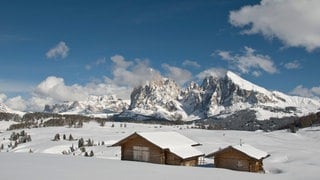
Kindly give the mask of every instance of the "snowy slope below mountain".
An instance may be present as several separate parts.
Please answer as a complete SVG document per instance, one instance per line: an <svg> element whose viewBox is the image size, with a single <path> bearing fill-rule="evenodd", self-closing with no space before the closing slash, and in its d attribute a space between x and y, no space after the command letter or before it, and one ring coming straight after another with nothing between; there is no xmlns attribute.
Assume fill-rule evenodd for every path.
<svg viewBox="0 0 320 180"><path fill-rule="evenodd" d="M98 179L108 178L109 179L139 179L143 180L182 179L189 180L199 179L203 180L222 179L253 180L257 179L264 180L298 180L302 179L315 180L319 179L320 156L315 155L319 152L320 128L316 127L301 129L296 133L289 133L284 130L280 131L268 132L257 131L253 132L225 130L213 131L190 128L190 126L173 126L127 123L125 128L119 123L107 122L103 128L98 123L84 123L83 128L54 127L44 128L25 129L25 132L31 135L32 141L26 143L20 144L14 149L8 149L9 139L13 131L7 131L0 133L0 144L4 144L4 148L0 153L0 166L1 172L0 179L29 179L64 180L75 179L79 180ZM203 153L208 154L230 145L238 145L240 138L244 144L249 144L272 155L263 161L265 173L256 173L242 172L212 167L213 159L205 159L204 163L209 163L204 167L189 167L162 165L150 163L129 161L120 161L121 148L117 147L109 147L108 145L112 144L129 135L136 131L143 132L155 132L175 131L193 140L202 144L201 146L194 147ZM94 154L93 158L85 157L79 151L74 155L62 155L61 151L68 151L71 146L77 147L77 141L70 141L64 140L54 141L50 140L58 133L67 135L72 134L74 138L92 139L96 143L104 141L105 145L86 147L86 151L93 150ZM34 153L28 153L31 149Z"/></svg>
<svg viewBox="0 0 320 180"><path fill-rule="evenodd" d="M123 110L128 108L129 104L129 101L127 100L118 99L116 96L96 96L90 95L86 101L81 101L67 102L59 104L51 105L46 105L44 111L45 112L53 113L72 114L101 114L106 113L104 114L117 113L122 112Z"/></svg>
<svg viewBox="0 0 320 180"><path fill-rule="evenodd" d="M223 116L230 115L241 110L255 110L257 120L265 120L274 117L276 118L301 116L316 112L320 110L320 102L312 99L294 96L290 96L276 91L269 91L248 81L243 79L239 76L232 72L228 71L223 75L217 76L212 75L205 78L200 86L193 82L185 89L180 88L174 81L167 79L153 81L146 85L135 88L131 95L131 105L125 115L128 116L136 114L141 114L171 120L192 120L202 118L206 118L214 116Z"/></svg>

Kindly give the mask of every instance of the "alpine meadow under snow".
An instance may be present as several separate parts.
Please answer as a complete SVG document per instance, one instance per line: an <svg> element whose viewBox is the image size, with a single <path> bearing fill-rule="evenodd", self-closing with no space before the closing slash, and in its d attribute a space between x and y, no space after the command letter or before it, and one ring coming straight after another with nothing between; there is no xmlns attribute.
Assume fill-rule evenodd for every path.
<svg viewBox="0 0 320 180"><path fill-rule="evenodd" d="M281 131L268 132L256 131L255 132L222 130L218 131L197 129L193 129L191 125L173 126L127 123L108 122L103 127L96 123L85 123L83 128L53 127L29 129L25 129L26 134L31 135L32 141L26 143L20 144L14 149L7 148L10 136L13 131L4 131L11 122L4 121L0 121L0 143L5 145L0 154L0 159L1 179L46 179L51 180L62 179L76 179L80 180L105 178L112 179L159 179L240 179L246 180L255 179L277 179L281 180L306 179L314 180L318 179L318 171L320 167L320 156L318 156L320 146L319 142L320 138L320 127L302 129L295 133L290 133L285 130ZM224 169L213 168L212 163L212 159L205 159L206 166L200 167L186 167L127 161L120 161L120 148L108 146L137 131L138 132L160 132L175 131L203 145L195 148L204 153L208 154L230 145L238 145L241 139L243 144L248 144L267 152L271 156L264 160L264 168L266 173L257 173L241 172ZM77 147L77 141L71 141L65 140L53 141L54 135L58 133L67 135L71 134L76 139L81 138L93 140L94 146L86 147L86 151L94 151L94 157L84 157L80 150L75 151L75 154L62 155L62 151L68 151L72 146ZM104 141L104 145L99 144Z"/></svg>

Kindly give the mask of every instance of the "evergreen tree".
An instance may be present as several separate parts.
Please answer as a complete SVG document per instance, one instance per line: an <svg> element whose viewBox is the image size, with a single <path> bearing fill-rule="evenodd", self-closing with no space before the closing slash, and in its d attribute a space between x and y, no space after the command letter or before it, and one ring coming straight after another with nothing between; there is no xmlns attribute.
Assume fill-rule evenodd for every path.
<svg viewBox="0 0 320 180"><path fill-rule="evenodd" d="M92 140L89 138L87 142L87 146L93 146L93 140Z"/></svg>
<svg viewBox="0 0 320 180"><path fill-rule="evenodd" d="M29 135L27 135L26 141L28 142L32 141L31 136Z"/></svg>
<svg viewBox="0 0 320 180"><path fill-rule="evenodd" d="M80 138L78 141L78 148L80 148L84 146L84 142L83 138Z"/></svg>
<svg viewBox="0 0 320 180"><path fill-rule="evenodd" d="M55 135L53 140L56 141L60 140L60 134L58 133Z"/></svg>
<svg viewBox="0 0 320 180"><path fill-rule="evenodd" d="M26 134L24 130L23 129L20 133L20 136L25 136Z"/></svg>
<svg viewBox="0 0 320 180"><path fill-rule="evenodd" d="M0 150L3 150L4 149L4 145L2 144L1 143Z"/></svg>
<svg viewBox="0 0 320 180"><path fill-rule="evenodd" d="M84 155L85 157L89 157L88 153L86 151Z"/></svg>
<svg viewBox="0 0 320 180"><path fill-rule="evenodd" d="M11 148L13 149L17 147L18 146L18 142L16 140L15 143L13 147Z"/></svg>
<svg viewBox="0 0 320 180"><path fill-rule="evenodd" d="M92 150L91 149L89 156L92 157L94 156L94 154Z"/></svg>
<svg viewBox="0 0 320 180"><path fill-rule="evenodd" d="M80 120L77 125L78 128L82 128L83 126L83 122L84 121Z"/></svg>
<svg viewBox="0 0 320 180"><path fill-rule="evenodd" d="M100 126L104 127L105 125L105 121L103 120L100 121Z"/></svg>
<svg viewBox="0 0 320 180"><path fill-rule="evenodd" d="M19 136L20 135L15 132L11 132L13 133L11 134L9 139L12 141L14 141L18 139Z"/></svg>
<svg viewBox="0 0 320 180"><path fill-rule="evenodd" d="M82 152L86 152L86 151L85 147L81 147L80 150Z"/></svg>
<svg viewBox="0 0 320 180"><path fill-rule="evenodd" d="M73 141L74 139L72 135L70 133L69 137L69 141Z"/></svg>
<svg viewBox="0 0 320 180"><path fill-rule="evenodd" d="M66 136L67 135L63 134L63 140L66 140Z"/></svg>
<svg viewBox="0 0 320 180"><path fill-rule="evenodd" d="M73 152L75 151L73 144L72 145L70 148L70 151Z"/></svg>

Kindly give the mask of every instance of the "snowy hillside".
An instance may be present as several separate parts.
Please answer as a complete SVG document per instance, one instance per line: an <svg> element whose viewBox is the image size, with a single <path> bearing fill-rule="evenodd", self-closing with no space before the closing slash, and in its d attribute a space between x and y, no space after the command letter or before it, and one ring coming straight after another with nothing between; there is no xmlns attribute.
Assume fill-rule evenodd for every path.
<svg viewBox="0 0 320 180"><path fill-rule="evenodd" d="M59 104L51 105L46 105L44 111L46 112L53 113L74 114L104 114L117 113L121 112L125 109L127 109L129 105L129 101L119 99L115 96L96 96L90 95L86 101L81 101L67 102Z"/></svg>
<svg viewBox="0 0 320 180"><path fill-rule="evenodd" d="M296 134L285 131L264 132L260 131L252 132L223 130L217 131L213 131L198 129L194 129L189 126L174 126L152 125L128 123L118 123L108 122L103 127L96 123L85 123L83 128L77 128L59 127L45 128L25 129L25 132L31 136L32 141L25 143L19 145L13 149L8 148L9 140L12 133L21 131L5 131L0 134L0 144L4 144L4 148L0 152L0 168L1 170L0 179L76 179L80 180L110 178L111 179L152 179L156 180L165 179L199 179L203 180L210 179L235 179L242 180L265 179L298 180L303 179L314 180L318 179L318 171L320 167L320 156L317 156L320 148L320 128L316 127L304 129L300 129ZM220 148L239 144L240 138L243 143L249 144L270 154L271 156L264 160L264 164L265 174L241 172L224 169L212 168L213 159L205 159L206 167L187 167L162 165L147 163L127 161L120 161L120 148L107 146L136 131L140 132L167 131L174 131L186 136L191 139L202 144L196 148L206 154L216 151ZM85 157L78 149L75 154L62 155L62 151L68 151L72 146L77 148L77 141L62 140L52 141L56 133L69 135L70 133L76 139L81 138L93 140L95 145L90 147L86 147L86 151L94 151L94 157ZM3 125L4 121L0 121L0 128ZM105 144L101 145L102 140ZM28 153L31 149L32 153Z"/></svg>
<svg viewBox="0 0 320 180"><path fill-rule="evenodd" d="M319 111L320 107L320 102L312 99L286 95L276 91L269 91L243 79L231 71L227 71L224 75L216 76L206 76L201 85L192 82L187 88L183 89L177 85L174 81L165 79L154 81L144 86L137 87L131 94L131 104L128 111L123 115L128 116L135 114L141 114L171 120L191 120L216 116L221 117L230 115L241 110L254 110L257 120L265 120L274 117L278 118L296 116L301 116Z"/></svg>

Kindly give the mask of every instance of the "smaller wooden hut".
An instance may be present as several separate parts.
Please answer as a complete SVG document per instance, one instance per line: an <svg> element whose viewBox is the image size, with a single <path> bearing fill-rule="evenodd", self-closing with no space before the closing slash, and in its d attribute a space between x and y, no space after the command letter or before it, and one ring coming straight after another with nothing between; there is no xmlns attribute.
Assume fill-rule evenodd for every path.
<svg viewBox="0 0 320 180"><path fill-rule="evenodd" d="M206 157L210 157L214 156L214 163L215 167L220 168L224 168L228 169L241 171L256 172L264 172L262 160L270 156L269 154L265 152L255 148L247 144L241 144L239 145L233 146L229 146L223 149L221 149L213 153L207 155Z"/></svg>
<svg viewBox="0 0 320 180"><path fill-rule="evenodd" d="M111 146L121 146L121 160L127 160L148 162L162 164L179 165L190 166L194 166L198 165L200 156L204 156L204 154L193 147L200 144L176 132L136 132L126 137Z"/></svg>

